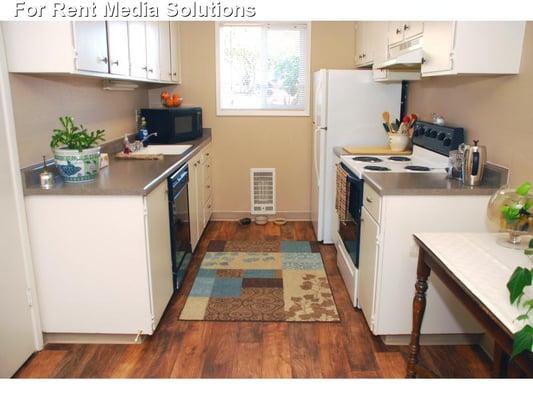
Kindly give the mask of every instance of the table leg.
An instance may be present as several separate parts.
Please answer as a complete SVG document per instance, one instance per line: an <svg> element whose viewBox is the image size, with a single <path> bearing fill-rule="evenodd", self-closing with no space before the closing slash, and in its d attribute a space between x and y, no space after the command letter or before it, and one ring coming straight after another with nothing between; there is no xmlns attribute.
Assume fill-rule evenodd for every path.
<svg viewBox="0 0 533 400"><path fill-rule="evenodd" d="M493 369L492 373L494 378L507 378L507 373L509 361L509 355L503 351L502 347L497 343L495 343L494 348L493 365Z"/></svg>
<svg viewBox="0 0 533 400"><path fill-rule="evenodd" d="M421 327L426 305L426 293L428 286L427 281L431 271L424 261L424 251L420 248L417 269L417 281L415 285L415 295L413 301L413 317L411 339L409 349L409 356L407 366L407 378L416 378L416 369L418 361L418 357L420 348L420 343L419 345Z"/></svg>

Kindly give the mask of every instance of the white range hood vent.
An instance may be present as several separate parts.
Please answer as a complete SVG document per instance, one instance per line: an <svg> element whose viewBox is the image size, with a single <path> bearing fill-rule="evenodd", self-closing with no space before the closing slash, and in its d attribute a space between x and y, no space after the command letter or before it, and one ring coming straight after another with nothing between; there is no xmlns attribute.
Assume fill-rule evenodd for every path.
<svg viewBox="0 0 533 400"><path fill-rule="evenodd" d="M417 38L405 43L395 46L391 46L389 50L389 59L383 62L376 64L374 68L381 69L386 69L408 71L420 71L423 58L423 52L421 44L421 38Z"/></svg>

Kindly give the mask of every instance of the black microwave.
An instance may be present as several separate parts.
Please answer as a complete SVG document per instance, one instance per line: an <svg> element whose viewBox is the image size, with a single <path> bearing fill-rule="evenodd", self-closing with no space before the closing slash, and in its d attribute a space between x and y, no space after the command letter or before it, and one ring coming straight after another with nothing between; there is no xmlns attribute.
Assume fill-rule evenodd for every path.
<svg viewBox="0 0 533 400"><path fill-rule="evenodd" d="M176 143L195 139L202 136L202 107L180 107L178 108L151 108L141 109L141 116L146 119L148 133L157 132L157 136L150 137L150 143Z"/></svg>

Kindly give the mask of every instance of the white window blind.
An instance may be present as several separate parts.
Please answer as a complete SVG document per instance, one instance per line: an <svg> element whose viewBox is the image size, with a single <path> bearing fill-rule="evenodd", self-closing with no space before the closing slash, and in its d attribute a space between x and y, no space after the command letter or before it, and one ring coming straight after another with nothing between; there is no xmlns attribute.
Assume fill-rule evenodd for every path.
<svg viewBox="0 0 533 400"><path fill-rule="evenodd" d="M217 88L218 112L222 115L308 115L309 101L309 62L308 23L218 23Z"/></svg>

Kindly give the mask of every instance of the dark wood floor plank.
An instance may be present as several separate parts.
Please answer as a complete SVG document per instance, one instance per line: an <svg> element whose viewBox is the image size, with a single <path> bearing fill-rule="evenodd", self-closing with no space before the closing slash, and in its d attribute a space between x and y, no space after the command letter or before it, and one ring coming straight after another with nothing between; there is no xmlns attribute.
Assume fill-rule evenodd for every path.
<svg viewBox="0 0 533 400"><path fill-rule="evenodd" d="M289 342L291 362L292 376L296 378L321 378L322 374L320 364L320 345L315 323L301 323L293 323L289 324Z"/></svg>
<svg viewBox="0 0 533 400"><path fill-rule="evenodd" d="M172 298L154 335L138 345L50 344L42 351L34 355L15 375L22 378L51 377L88 377L139 378L146 377L205 378L252 377L279 378L297 377L301 378L342 377L360 378L403 377L405 373L405 362L408 350L407 346L388 346L372 334L361 311L354 309L336 265L336 252L333 245L320 245L320 251L341 319L341 323L273 322L225 322L181 321L179 317L210 240L315 240L311 223L298 221L279 226L270 222L263 226L253 224L243 227L237 222L214 222L209 223L197 247L182 288ZM490 377L490 361L478 346L422 346L420 357L422 365L444 377Z"/></svg>

